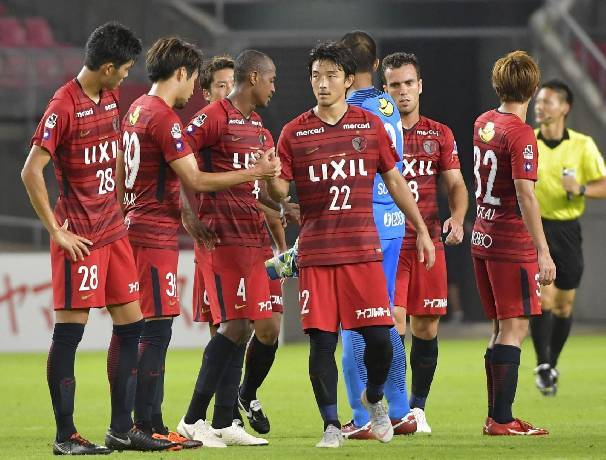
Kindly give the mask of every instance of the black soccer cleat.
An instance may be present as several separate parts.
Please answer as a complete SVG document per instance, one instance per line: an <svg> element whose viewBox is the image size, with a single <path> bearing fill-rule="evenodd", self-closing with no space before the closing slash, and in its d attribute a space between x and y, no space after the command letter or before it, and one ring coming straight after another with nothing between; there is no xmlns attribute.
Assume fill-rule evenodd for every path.
<svg viewBox="0 0 606 460"><path fill-rule="evenodd" d="M244 412L249 421L250 426L259 434L267 434L270 430L270 422L263 412L261 404L258 400L247 401L238 395L238 405Z"/></svg>
<svg viewBox="0 0 606 460"><path fill-rule="evenodd" d="M55 442L53 446L53 455L106 455L111 453L113 451L104 446L96 445L81 437L78 433L74 433L67 441L61 442Z"/></svg>
<svg viewBox="0 0 606 460"><path fill-rule="evenodd" d="M110 449L118 451L132 450L137 451L160 451L180 449L180 446L166 439L158 439L154 438L149 434L134 426L132 429L125 433L118 433L109 428L105 438L105 445Z"/></svg>

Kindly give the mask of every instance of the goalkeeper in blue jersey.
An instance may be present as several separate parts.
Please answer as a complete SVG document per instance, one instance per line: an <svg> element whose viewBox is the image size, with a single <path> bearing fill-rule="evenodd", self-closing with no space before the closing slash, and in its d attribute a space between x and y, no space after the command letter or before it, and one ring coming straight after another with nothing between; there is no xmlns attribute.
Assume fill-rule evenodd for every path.
<svg viewBox="0 0 606 460"><path fill-rule="evenodd" d="M400 117L396 104L388 94L373 87L373 75L379 65L375 40L365 32L355 31L345 35L341 41L353 54L357 67L354 82L348 93L347 102L367 110L380 117L402 160L404 141ZM364 354L365 344L362 335L352 330L342 330L343 357L342 364L349 402L353 412L353 421L343 426L343 434L350 439L372 439L369 423L369 416L360 401L360 396L366 385L367 378L364 363ZM373 196L373 204L374 218L383 251L383 268L387 282L390 301L393 306L396 274L400 251L404 235L404 216L394 202L380 176L375 177ZM385 386L385 395L389 405L389 413L394 429L394 434L410 434L416 432L416 422L409 406L406 384L406 356L403 339L393 327L391 331L393 350L393 359ZM402 166L401 160L396 166L401 170Z"/></svg>
<svg viewBox="0 0 606 460"><path fill-rule="evenodd" d="M356 61L357 69L354 82L348 95L347 102L367 110L380 117L397 150L401 160L403 154L403 140L402 125L397 107L391 96L375 88L372 81L374 72L378 69L379 62L377 58L376 43L366 32L357 31L346 34L341 41L352 53ZM350 439L374 439L370 429L370 417L359 399L366 385L367 378L364 360L365 343L361 334L350 330L342 330L343 356L342 364L349 402L353 412L353 420L342 427L344 436ZM404 235L404 216L394 202L380 176L376 176L374 185L373 200L374 219L381 243L383 255L383 267L387 281L390 300L393 306L396 274L400 251ZM389 413L394 429L394 434L410 434L416 431L417 426L414 416L410 411L406 386L406 355L404 347L404 336L400 336L394 326L391 330L393 350L393 358L384 392L389 405ZM298 269L296 263L297 243L294 247L288 251L267 261L266 266L270 278L298 277ZM402 165L401 161L396 165L401 171Z"/></svg>

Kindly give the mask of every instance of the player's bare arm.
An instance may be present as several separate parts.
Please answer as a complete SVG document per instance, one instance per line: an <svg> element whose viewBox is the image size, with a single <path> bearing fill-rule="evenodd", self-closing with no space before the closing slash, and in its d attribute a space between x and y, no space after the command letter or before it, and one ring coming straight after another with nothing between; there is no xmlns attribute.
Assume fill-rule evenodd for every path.
<svg viewBox="0 0 606 460"><path fill-rule="evenodd" d="M187 192L183 186L180 188L181 216L183 226L188 233L195 241L199 245L204 245L208 250L212 250L219 241L217 234L211 229L202 223L196 214L192 209Z"/></svg>
<svg viewBox="0 0 606 460"><path fill-rule="evenodd" d="M276 201L280 201L284 199L288 196L289 188L289 181L278 177L276 177L267 181L267 187L269 195Z"/></svg>
<svg viewBox="0 0 606 460"><path fill-rule="evenodd" d="M383 180L395 202L398 207L410 221L414 227L417 233L417 250L419 262L424 262L426 269L430 269L433 265L435 261L435 248L428 231L419 211L415 200L409 187L396 167L391 170L381 174Z"/></svg>
<svg viewBox="0 0 606 460"><path fill-rule="evenodd" d="M577 196L582 195L588 198L600 199L601 198L606 198L606 177L603 177L597 180L589 182L583 186L578 183L574 175L562 175L562 185L565 190Z"/></svg>
<svg viewBox="0 0 606 460"><path fill-rule="evenodd" d="M198 170L198 166L193 154L187 156L168 163L186 187L196 192L213 192L221 190L237 185L257 180L272 178L280 173L280 162L278 158L269 158L269 153L264 151L253 167L236 171L231 171L216 173L209 173Z"/></svg>
<svg viewBox="0 0 606 460"><path fill-rule="evenodd" d="M534 244L537 249L539 268L539 283L543 285L549 285L554 281L556 273L556 267L551 257L545 236L543 230L540 214L539 206L534 193L534 181L523 179L516 179L514 182L517 198L524 222L532 238Z"/></svg>
<svg viewBox="0 0 606 460"><path fill-rule="evenodd" d="M461 243L463 239L464 233L463 225L465 216L468 208L468 193L460 169L451 169L440 172L440 176L447 191L449 206L451 213L450 217L443 223L443 233L448 233L444 244L451 245L456 245Z"/></svg>
<svg viewBox="0 0 606 460"><path fill-rule="evenodd" d="M295 223L300 226L300 207L298 203L291 203L290 201L291 197L289 196L282 200L278 203L272 199L267 190L267 185L261 182L258 198L259 203L269 210L275 211L281 223L282 227L286 227L288 223Z"/></svg>
<svg viewBox="0 0 606 460"><path fill-rule="evenodd" d="M126 176L124 158L124 152L120 149L118 149L116 160L116 169L115 173L116 187L116 193L118 202L121 210L124 215L126 206L124 198L125 196L125 178Z"/></svg>
<svg viewBox="0 0 606 460"><path fill-rule="evenodd" d="M260 203L259 202L259 207L263 212L265 216L266 223L272 238L279 252L284 252L288 249L285 236L284 228L282 224L282 220L280 216L280 212L270 208Z"/></svg>
<svg viewBox="0 0 606 460"><path fill-rule="evenodd" d="M90 240L74 234L67 229L69 224L67 220L61 225L57 222L51 209L46 185L43 173L44 169L49 162L51 158L50 154L44 149L38 146L33 145L21 173L21 177L26 189L33 207L39 218L55 242L66 251L74 262L78 260L84 260L84 257L90 254L88 247L93 244Z"/></svg>

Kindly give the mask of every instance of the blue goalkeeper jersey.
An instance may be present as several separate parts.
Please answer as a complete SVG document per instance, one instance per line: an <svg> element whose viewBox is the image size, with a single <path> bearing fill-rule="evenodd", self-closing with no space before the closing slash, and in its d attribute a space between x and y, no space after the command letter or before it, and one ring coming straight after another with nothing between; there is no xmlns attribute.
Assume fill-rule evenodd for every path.
<svg viewBox="0 0 606 460"><path fill-rule="evenodd" d="M363 108L378 116L382 121L395 146L400 159L396 166L401 173L404 144L402 125L395 101L386 93L380 91L373 87L353 91L347 99L347 103ZM373 210L375 222L380 239L402 238L404 234L404 216L395 204L381 177L378 173L375 178L373 193Z"/></svg>

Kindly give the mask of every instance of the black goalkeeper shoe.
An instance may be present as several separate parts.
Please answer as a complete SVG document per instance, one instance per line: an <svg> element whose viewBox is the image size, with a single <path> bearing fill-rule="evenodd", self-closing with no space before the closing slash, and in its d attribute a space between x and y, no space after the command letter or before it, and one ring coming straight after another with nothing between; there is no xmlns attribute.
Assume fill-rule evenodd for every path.
<svg viewBox="0 0 606 460"><path fill-rule="evenodd" d="M126 433L118 433L109 428L105 438L105 445L110 449L118 451L132 450L145 452L146 451L180 450L180 446L166 439L158 439L143 431L136 427L134 427Z"/></svg>
<svg viewBox="0 0 606 460"><path fill-rule="evenodd" d="M96 445L81 437L78 433L74 433L67 441L61 442L55 442L53 446L53 455L105 455L109 454L113 451L104 446Z"/></svg>
<svg viewBox="0 0 606 460"><path fill-rule="evenodd" d="M238 395L238 405L245 414L249 421L250 426L258 433L265 434L270 431L270 422L263 412L262 409L261 403L256 399L249 402Z"/></svg>

